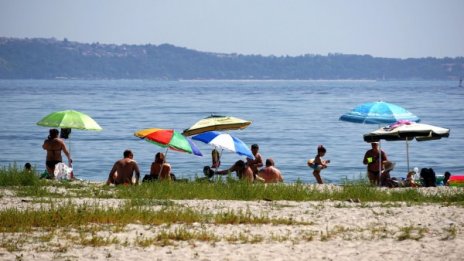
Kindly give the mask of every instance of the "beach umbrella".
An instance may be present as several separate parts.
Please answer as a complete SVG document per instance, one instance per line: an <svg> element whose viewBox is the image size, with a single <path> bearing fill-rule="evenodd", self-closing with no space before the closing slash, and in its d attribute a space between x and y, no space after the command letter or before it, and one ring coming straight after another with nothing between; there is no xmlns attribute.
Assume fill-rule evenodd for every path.
<svg viewBox="0 0 464 261"><path fill-rule="evenodd" d="M51 113L46 116L39 121L36 125L47 127L55 127L65 129L93 130L98 131L102 130L99 124L88 115L78 111L72 110L66 110L62 111L59 111Z"/></svg>
<svg viewBox="0 0 464 261"><path fill-rule="evenodd" d="M414 122L419 122L420 120L417 116L402 107L388 102L379 101L377 102L372 102L366 103L359 105L349 112L344 114L340 118L340 120L345 121L357 123L376 124L391 124L396 122L400 120L406 120Z"/></svg>
<svg viewBox="0 0 464 261"><path fill-rule="evenodd" d="M378 101L376 102L370 102L361 104L357 106L349 112L342 115L338 120L351 122L355 123L374 124L378 124L380 129L381 124L391 124L396 122L400 120L407 120L413 122L418 122L420 121L419 117L408 111L404 108L398 105L382 101ZM382 164L379 160L379 173L381 173ZM379 148L381 151L381 147L379 143Z"/></svg>
<svg viewBox="0 0 464 261"><path fill-rule="evenodd" d="M175 151L182 152L192 154L198 156L202 156L201 152L195 144L188 138L184 136L180 133L171 129L149 128L151 129L146 129L140 130L134 133L135 136L157 145L161 147L166 148L166 155L169 148L170 149Z"/></svg>
<svg viewBox="0 0 464 261"><path fill-rule="evenodd" d="M254 157L251 151L247 145L242 141L236 137L233 136L227 133L223 133L215 131L209 131L197 135L192 137L193 140L197 140L213 146L219 148L227 150L235 153L242 156L246 156L247 158L254 159Z"/></svg>
<svg viewBox="0 0 464 261"><path fill-rule="evenodd" d="M202 119L197 122L189 128L184 130L182 134L188 136L198 134L209 131L215 131L232 130L243 129L250 125L251 121L244 120L239 118L228 116L212 115Z"/></svg>
<svg viewBox="0 0 464 261"><path fill-rule="evenodd" d="M57 128L61 128L61 136L67 139L71 129L101 131L102 129L98 123L88 115L78 111L72 110L66 110L50 113L35 124L40 125L38 126ZM71 153L71 139L69 139L69 153ZM73 172L71 176L75 176ZM62 135L66 133L65 137Z"/></svg>
<svg viewBox="0 0 464 261"><path fill-rule="evenodd" d="M407 160L407 168L409 172L409 141L415 139L418 141L424 141L440 139L445 137L449 137L450 129L435 126L427 124L411 122L409 121L400 121L391 125L381 128L369 133L363 135L366 142L376 142L382 140L392 141L403 140L406 142Z"/></svg>

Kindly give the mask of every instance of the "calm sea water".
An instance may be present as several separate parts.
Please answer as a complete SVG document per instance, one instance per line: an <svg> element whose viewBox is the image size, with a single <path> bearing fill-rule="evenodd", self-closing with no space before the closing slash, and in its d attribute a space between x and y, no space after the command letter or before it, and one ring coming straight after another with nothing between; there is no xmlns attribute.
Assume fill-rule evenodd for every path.
<svg viewBox="0 0 464 261"><path fill-rule="evenodd" d="M410 167L433 167L438 174L448 171L455 173L464 173L464 121L463 106L464 88L459 88L457 82L430 81L199 81L102 80L98 81L66 80L43 81L32 80L1 80L0 84L1 124L0 131L1 167L15 163L23 167L25 162L31 162L40 172L45 169L45 151L40 147L48 134L48 129L35 124L50 112L68 109L78 110L90 115L105 129L101 132L72 130L71 139L66 142L71 149L76 176L84 180L105 181L114 161L122 157L124 149L132 149L141 168L142 174L147 174L156 152L165 150L133 136L134 131L149 127L172 128L180 131L189 127L198 120L211 114L230 115L253 121L247 129L239 131L229 131L249 145L258 142L263 158L272 157L283 173L286 183L299 179L307 183L315 183L311 171L306 165L306 161L315 156L317 146L322 143L328 150L325 158L332 161L331 166L321 172L325 182L338 183L346 178L353 179L365 175L365 167L362 163L363 154L371 146L363 141L363 134L378 128L377 125L359 124L339 121L339 116L362 103L382 100L400 105L419 116L423 122L452 129L450 138L424 142L411 141L410 146ZM211 146L197 142L205 157L199 157L177 152L169 151L167 160L172 164L174 173L180 178L193 178L197 175L202 176L202 166L210 164ZM393 176L404 177L407 171L406 148L404 141L382 142L382 147L396 164ZM241 157L225 151L222 158L224 169Z"/></svg>

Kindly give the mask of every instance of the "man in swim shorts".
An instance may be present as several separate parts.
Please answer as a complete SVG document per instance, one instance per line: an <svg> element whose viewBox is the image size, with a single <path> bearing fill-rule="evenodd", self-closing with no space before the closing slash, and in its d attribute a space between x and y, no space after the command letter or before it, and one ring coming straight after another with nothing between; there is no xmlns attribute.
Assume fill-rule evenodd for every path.
<svg viewBox="0 0 464 261"><path fill-rule="evenodd" d="M135 160L133 160L133 154L131 150L125 150L123 154L124 158L119 160L115 162L111 170L106 184L108 185L112 184L119 185L121 184L128 185L134 184L132 182L132 178L135 172L135 184L138 184L140 173L139 168Z"/></svg>
<svg viewBox="0 0 464 261"><path fill-rule="evenodd" d="M380 175L380 171L384 169L384 164L380 164L380 162L384 162L388 160L387 156L385 152L379 149L379 144L378 142L374 142L370 144L372 148L365 153L363 161L363 164L368 166L367 167L368 177L371 184L376 185L380 184L379 183Z"/></svg>

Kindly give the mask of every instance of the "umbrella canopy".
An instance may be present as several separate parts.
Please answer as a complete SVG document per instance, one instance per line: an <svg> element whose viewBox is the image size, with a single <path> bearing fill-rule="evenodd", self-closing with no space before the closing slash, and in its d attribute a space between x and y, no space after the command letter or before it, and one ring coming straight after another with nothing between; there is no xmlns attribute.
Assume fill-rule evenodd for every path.
<svg viewBox="0 0 464 261"><path fill-rule="evenodd" d="M247 158L254 159L254 157L251 151L247 145L239 139L231 135L226 133L222 133L215 131L208 131L210 132L205 132L192 137L192 139L204 142L218 148L225 149L229 151L234 152L239 155L246 156Z"/></svg>
<svg viewBox="0 0 464 261"><path fill-rule="evenodd" d="M417 116L403 108L397 105L386 102L381 101L377 102L364 103L356 107L351 111L342 115L339 120L358 123L375 124L389 124L394 123L400 120L408 120L414 122L419 122L420 120Z"/></svg>
<svg viewBox="0 0 464 261"><path fill-rule="evenodd" d="M227 116L212 115L208 117L203 119L202 119L194 124L189 128L184 130L182 134L189 136L209 131L228 130L232 130L243 129L250 125L252 121L247 121L239 118Z"/></svg>
<svg viewBox="0 0 464 261"><path fill-rule="evenodd" d="M383 139L384 140L394 141L397 140L411 140L415 138L416 140L421 141L429 140L440 139L444 137L449 137L449 129L421 123L417 123L406 121L401 121L394 124L381 128L369 133L363 135L366 142L376 142Z"/></svg>
<svg viewBox="0 0 464 261"><path fill-rule="evenodd" d="M140 130L134 133L135 136L157 145L161 147L177 151L193 154L197 156L202 156L201 152L195 144L188 138L184 136L180 133L176 131L168 129L151 128L147 129Z"/></svg>
<svg viewBox="0 0 464 261"><path fill-rule="evenodd" d="M407 160L407 167L409 172L409 145L408 141L414 139L420 141L433 140L440 139L444 137L449 137L449 129L426 124L410 122L411 121L400 121L391 125L381 128L369 133L363 135L366 142L374 142L382 140L392 141L399 140L406 140Z"/></svg>
<svg viewBox="0 0 464 261"><path fill-rule="evenodd" d="M47 127L56 127L66 129L94 130L97 131L103 130L102 129L99 124L88 115L74 110L67 110L61 111L54 112L46 116L37 123L37 125Z"/></svg>

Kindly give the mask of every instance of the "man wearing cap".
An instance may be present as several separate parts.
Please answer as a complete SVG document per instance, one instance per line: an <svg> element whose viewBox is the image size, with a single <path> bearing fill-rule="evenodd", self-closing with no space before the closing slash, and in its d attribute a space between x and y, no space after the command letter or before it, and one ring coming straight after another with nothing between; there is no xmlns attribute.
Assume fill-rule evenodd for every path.
<svg viewBox="0 0 464 261"><path fill-rule="evenodd" d="M379 144L378 142L374 142L372 143L371 144L372 148L365 153L363 161L363 164L368 166L367 167L368 177L371 184L375 185L379 185L380 173L383 168L383 164L380 164L380 163L388 160L387 156L385 152L379 149Z"/></svg>

